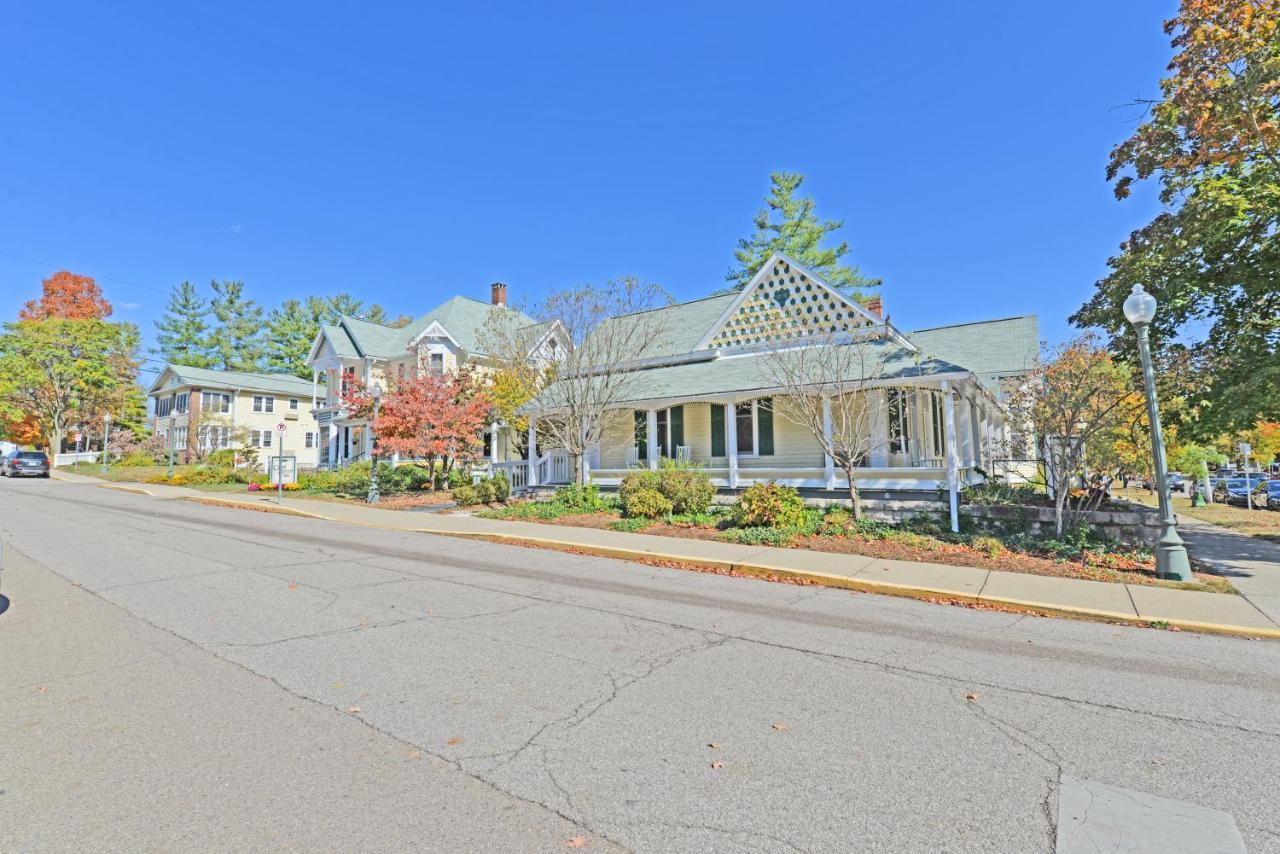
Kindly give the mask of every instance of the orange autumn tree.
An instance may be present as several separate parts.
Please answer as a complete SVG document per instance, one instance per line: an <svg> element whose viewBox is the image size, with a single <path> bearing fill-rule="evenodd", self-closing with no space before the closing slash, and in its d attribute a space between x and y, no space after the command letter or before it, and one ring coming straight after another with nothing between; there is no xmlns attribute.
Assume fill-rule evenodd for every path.
<svg viewBox="0 0 1280 854"><path fill-rule="evenodd" d="M352 417L370 420L374 434L377 450L382 457L395 454L423 461L432 469L439 462L445 472L478 458L483 448L482 434L492 409L492 403L473 372L465 369L455 374L439 374L427 372L402 380L383 396L375 420L372 392L361 380L349 378L344 385L342 403Z"/></svg>
<svg viewBox="0 0 1280 854"><path fill-rule="evenodd" d="M27 302L19 315L20 320L43 320L51 318L76 319L104 319L112 314L113 309L92 277L80 275L64 270L54 274L42 282L43 293L40 299Z"/></svg>

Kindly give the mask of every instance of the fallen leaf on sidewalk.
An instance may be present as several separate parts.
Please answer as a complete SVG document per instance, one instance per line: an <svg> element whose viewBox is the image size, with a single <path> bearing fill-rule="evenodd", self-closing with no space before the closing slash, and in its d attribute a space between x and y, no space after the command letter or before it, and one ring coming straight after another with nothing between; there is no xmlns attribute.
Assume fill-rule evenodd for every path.
<svg viewBox="0 0 1280 854"><path fill-rule="evenodd" d="M43 686L43 685L38 687L38 689L37 689L39 693L47 693L49 689L48 686Z"/></svg>
<svg viewBox="0 0 1280 854"><path fill-rule="evenodd" d="M295 590L299 588L298 583L294 582L290 582L287 589Z"/></svg>
<svg viewBox="0 0 1280 854"><path fill-rule="evenodd" d="M710 763L710 767L717 770L723 768L723 763L719 761L714 761Z"/></svg>
<svg viewBox="0 0 1280 854"><path fill-rule="evenodd" d="M771 725L773 729L779 731L785 731L789 728L787 724L783 723L775 723Z"/></svg>
<svg viewBox="0 0 1280 854"><path fill-rule="evenodd" d="M565 847L576 848L582 848L586 846L586 839L580 836L576 836L569 839L565 842Z"/></svg>
<svg viewBox="0 0 1280 854"><path fill-rule="evenodd" d="M413 750L408 753L408 758L413 759L419 759L421 756L421 752L417 750Z"/></svg>
<svg viewBox="0 0 1280 854"><path fill-rule="evenodd" d="M336 689L340 689L345 688L345 682L337 682L333 683L332 687Z"/></svg>
<svg viewBox="0 0 1280 854"><path fill-rule="evenodd" d="M722 745L718 742L710 742L707 746L712 749L719 749Z"/></svg>
<svg viewBox="0 0 1280 854"><path fill-rule="evenodd" d="M360 706L352 706L348 707L348 714L359 714L362 710Z"/></svg>
<svg viewBox="0 0 1280 854"><path fill-rule="evenodd" d="M463 743L464 739L460 736L454 736L446 741L446 745L451 746L455 746Z"/></svg>
<svg viewBox="0 0 1280 854"><path fill-rule="evenodd" d="M976 701L980 696L976 693L969 693L965 695L965 699L971 701Z"/></svg>

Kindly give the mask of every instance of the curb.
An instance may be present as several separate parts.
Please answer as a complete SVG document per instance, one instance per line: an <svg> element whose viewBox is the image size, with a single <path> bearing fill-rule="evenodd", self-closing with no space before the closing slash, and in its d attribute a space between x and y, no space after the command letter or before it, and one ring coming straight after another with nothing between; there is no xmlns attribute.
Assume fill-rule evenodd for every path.
<svg viewBox="0 0 1280 854"><path fill-rule="evenodd" d="M782 569L744 563L693 558L639 550L568 543L560 540L505 534L446 532L415 529L421 532L467 539L474 539L519 546L527 546L670 566L729 571L743 575L771 580L785 578L818 586L943 603L975 605L989 604L1033 614L1152 629L1157 624L1190 631L1248 638L1280 639L1280 630L1174 619L1153 619L1127 614L998 597L977 597L929 587L891 584L810 571Z"/></svg>
<svg viewBox="0 0 1280 854"><path fill-rule="evenodd" d="M278 505L268 504L255 504L239 500L223 499L210 496L178 496L176 499L200 504L269 513L273 513L327 521L341 522L330 517Z"/></svg>
<svg viewBox="0 0 1280 854"><path fill-rule="evenodd" d="M627 548L571 543L556 539L488 532L441 531L423 528L394 528L369 522L343 520L317 513L265 503L260 504L211 496L179 496L178 499L206 505L286 515L385 530L406 531L620 559L675 568L703 569L771 580L783 579L818 586L950 604L978 606L987 605L1024 613L1144 628L1166 627L1201 633L1257 639L1280 639L1280 629L1255 628L1172 618L1147 618L1134 615L1024 600L969 595L925 586L901 585L812 571L785 569L732 561L700 558ZM138 494L153 495L142 490L103 483L95 485Z"/></svg>
<svg viewBox="0 0 1280 854"><path fill-rule="evenodd" d="M97 483L92 485L96 487L151 497L155 497L156 494L147 490L140 488L120 485L112 483Z"/></svg>

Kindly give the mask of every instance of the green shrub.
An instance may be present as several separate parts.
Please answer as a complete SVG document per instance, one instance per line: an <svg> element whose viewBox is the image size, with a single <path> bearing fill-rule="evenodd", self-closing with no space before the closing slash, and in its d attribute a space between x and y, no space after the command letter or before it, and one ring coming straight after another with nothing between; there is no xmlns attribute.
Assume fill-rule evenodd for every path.
<svg viewBox="0 0 1280 854"><path fill-rule="evenodd" d="M635 517L633 518L623 518L610 523L609 527L613 530L627 532L639 532L649 527L653 524L653 520L647 518Z"/></svg>
<svg viewBox="0 0 1280 854"><path fill-rule="evenodd" d="M735 523L740 528L758 527L797 528L804 526L806 522L803 501L796 489L771 482L754 484L743 491L736 506Z"/></svg>
<svg viewBox="0 0 1280 854"><path fill-rule="evenodd" d="M505 472L498 472L490 479L494 486L495 501L503 502L507 501L510 497L512 490L511 482Z"/></svg>
<svg viewBox="0 0 1280 854"><path fill-rule="evenodd" d="M623 479L618 488L618 498L624 509L631 494L640 490L649 490L660 491L660 474L656 471L645 469L633 469Z"/></svg>
<svg viewBox="0 0 1280 854"><path fill-rule="evenodd" d="M599 486L595 484L581 485L575 484L558 488L554 494L552 502L568 511L580 513L600 512L612 508L612 503L600 494Z"/></svg>
<svg viewBox="0 0 1280 854"><path fill-rule="evenodd" d="M460 468L454 468L449 470L447 477L450 489L454 489L460 486L471 484L472 478L469 472L464 471Z"/></svg>
<svg viewBox="0 0 1280 854"><path fill-rule="evenodd" d="M230 448L224 448L209 453L204 459L204 463L210 465L217 466L234 467L236 460L236 449Z"/></svg>
<svg viewBox="0 0 1280 854"><path fill-rule="evenodd" d="M688 468L672 468L661 469L658 474L658 490L671 501L675 513L701 514L706 512L712 503L716 490L708 475L699 470Z"/></svg>
<svg viewBox="0 0 1280 854"><path fill-rule="evenodd" d="M113 460L113 464L125 467L134 467L155 465L155 461L149 453L140 450L130 452L121 458Z"/></svg>
<svg viewBox="0 0 1280 854"><path fill-rule="evenodd" d="M481 479L474 484L474 488L481 503L488 504L493 503L496 498L496 491L492 479Z"/></svg>
<svg viewBox="0 0 1280 854"><path fill-rule="evenodd" d="M989 479L982 483L965 489L960 495L965 504L1052 506L1044 490L1030 484L1012 484L996 479Z"/></svg>
<svg viewBox="0 0 1280 854"><path fill-rule="evenodd" d="M797 537L804 533L803 529L796 528L763 526L731 528L722 532L717 538L725 541L748 545L758 545L784 547L791 545Z"/></svg>
<svg viewBox="0 0 1280 854"><path fill-rule="evenodd" d="M402 465L398 470L405 472L405 483L407 489L417 491L429 488L433 485L435 474L432 468L415 464Z"/></svg>
<svg viewBox="0 0 1280 854"><path fill-rule="evenodd" d="M626 516L653 519L669 514L672 510L672 504L670 500L656 489L648 488L632 489L624 499L623 508Z"/></svg>
<svg viewBox="0 0 1280 854"><path fill-rule="evenodd" d="M971 538L969 545L973 548L984 553L989 557L993 558L1005 552L1005 546L999 539L993 536L985 535L980 535Z"/></svg>
<svg viewBox="0 0 1280 854"><path fill-rule="evenodd" d="M339 478L337 472L326 470L305 470L298 473L298 482L301 489L320 492L332 492L337 490Z"/></svg>
<svg viewBox="0 0 1280 854"><path fill-rule="evenodd" d="M473 486L469 484L463 484L452 488L451 495L456 504L463 507L476 505L481 503L481 497L477 489Z"/></svg>

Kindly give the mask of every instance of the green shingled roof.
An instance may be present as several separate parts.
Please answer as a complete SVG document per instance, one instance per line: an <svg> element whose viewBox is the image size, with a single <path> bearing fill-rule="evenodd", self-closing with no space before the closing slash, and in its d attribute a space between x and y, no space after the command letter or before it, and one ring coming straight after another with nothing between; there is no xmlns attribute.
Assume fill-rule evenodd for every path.
<svg viewBox="0 0 1280 854"><path fill-rule="evenodd" d="M975 322L918 330L906 334L921 350L923 355L939 358L960 365L976 374L988 386L999 376L1021 373L1033 369L1037 362L1039 350L1038 320L1036 314L988 321Z"/></svg>
<svg viewBox="0 0 1280 854"><path fill-rule="evenodd" d="M639 401L713 397L719 395L749 395L753 392L765 393L775 391L778 385L768 366L769 353L752 353L689 363L642 369L625 374L621 393L614 402L621 404ZM867 366L876 368L875 374L843 377L844 381L867 379L875 381L902 380L965 372L965 368L937 359L926 359L893 342L882 339L860 345L868 347ZM552 385L522 409L531 413L555 410L557 402L556 386ZM884 359L883 370L878 366L881 353Z"/></svg>
<svg viewBox="0 0 1280 854"><path fill-rule="evenodd" d="M271 392L294 395L311 395L312 382L289 374L269 374L213 370L180 365L168 365L157 379L151 390L156 390L166 373L172 373L181 385L205 388Z"/></svg>
<svg viewBox="0 0 1280 854"><path fill-rule="evenodd" d="M662 340L653 342L653 347L644 354L644 358L658 358L692 352L696 346L737 296L739 292L731 292L683 303L675 304L633 314L624 315L610 319L601 324L602 331L610 324L630 322L639 314L656 315L655 327L661 329Z"/></svg>
<svg viewBox="0 0 1280 854"><path fill-rule="evenodd" d="M434 323L439 323L464 349L473 354L484 352L481 346L482 332L492 307L490 303L459 296L455 296L402 328L395 328L348 316L341 318L341 326L322 326L323 330L339 356L349 357L370 356L380 359L393 359L404 356L412 339ZM535 321L517 310L507 309L532 326Z"/></svg>

